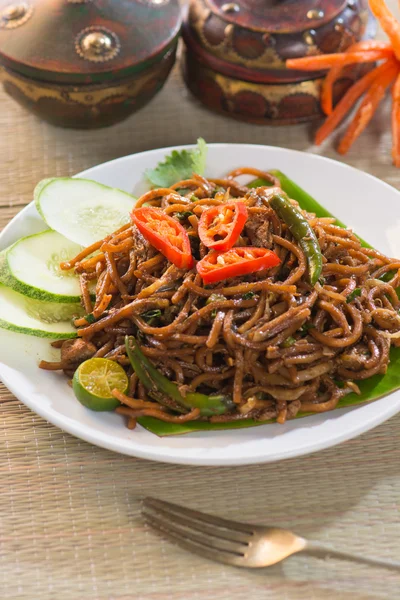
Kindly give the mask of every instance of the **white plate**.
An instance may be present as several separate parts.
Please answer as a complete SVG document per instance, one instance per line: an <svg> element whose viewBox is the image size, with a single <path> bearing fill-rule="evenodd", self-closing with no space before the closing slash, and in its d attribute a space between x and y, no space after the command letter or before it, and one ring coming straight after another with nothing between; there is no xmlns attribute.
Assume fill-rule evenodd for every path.
<svg viewBox="0 0 400 600"><path fill-rule="evenodd" d="M7 387L30 408L51 423L84 440L120 453L166 462L197 465L241 465L276 461L317 451L337 444L354 437L376 426L400 411L400 392L363 406L343 409L288 422L284 425L272 424L249 429L214 432L204 432L174 437L160 438L139 427L130 432L117 414L91 412L77 402L63 375L40 370L37 366L39 359L53 356L48 341L0 330L0 376ZM263 146L235 144L210 144L206 174L210 176L220 176L234 168L246 165L263 169L278 168L304 188L329 210L357 231L365 239L390 256L400 256L400 193L382 181L341 163L313 155L290 150ZM154 166L171 149L161 149L125 157L90 169L79 175L131 192L140 184L145 169ZM0 248L4 248L20 237L44 229L32 203L19 213L4 230L0 236Z"/></svg>

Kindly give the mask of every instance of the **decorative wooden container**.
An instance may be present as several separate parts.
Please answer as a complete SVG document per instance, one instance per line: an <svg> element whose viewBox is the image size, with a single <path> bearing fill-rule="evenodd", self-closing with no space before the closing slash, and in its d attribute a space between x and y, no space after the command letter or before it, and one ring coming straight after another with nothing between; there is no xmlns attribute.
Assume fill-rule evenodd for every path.
<svg viewBox="0 0 400 600"><path fill-rule="evenodd" d="M122 120L148 102L163 86L175 61L176 46L181 24L179 0L30 0L25 2L0 0L0 75L5 91L19 103L38 116L56 125L77 128L92 128L106 126Z"/></svg>
<svg viewBox="0 0 400 600"><path fill-rule="evenodd" d="M288 124L311 120L321 115L319 103L320 90L323 73L309 73L291 70L285 67L285 59L323 53L340 52L358 40L375 36L375 22L369 14L367 0L239 0L235 3L222 0L191 0L183 28L186 50L183 57L183 71L187 86L198 99L210 109L241 120L264 124ZM355 79L365 72L365 67L347 68L334 90L336 101Z"/></svg>

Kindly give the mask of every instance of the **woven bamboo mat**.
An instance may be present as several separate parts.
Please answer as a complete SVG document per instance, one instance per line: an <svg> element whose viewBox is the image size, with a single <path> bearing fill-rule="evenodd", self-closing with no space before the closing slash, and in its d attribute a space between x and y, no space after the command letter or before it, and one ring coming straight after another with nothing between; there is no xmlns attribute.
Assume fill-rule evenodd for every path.
<svg viewBox="0 0 400 600"><path fill-rule="evenodd" d="M0 598L10 600L242 600L397 599L400 595L400 577L394 573L338 561L297 556L269 570L247 571L220 566L188 554L167 543L145 527L140 517L140 497L152 495L230 517L273 523L296 530L300 534L361 551L389 557L400 556L400 529L399 508L400 486L400 415L369 433L339 447L307 457L275 464L238 468L195 468L153 463L113 454L69 436L30 412L4 388L0 386ZM0 228L31 199L34 183L47 176L69 175L109 159L152 148L193 142L200 134L210 141L263 143L315 152L310 141L310 126L270 129L238 123L210 114L188 97L177 69L160 95L136 116L110 129L90 132L65 131L48 126L23 111L0 91ZM357 143L346 161L399 187L400 172L391 166L388 105L383 107L367 131ZM317 151L337 158L331 144Z"/></svg>

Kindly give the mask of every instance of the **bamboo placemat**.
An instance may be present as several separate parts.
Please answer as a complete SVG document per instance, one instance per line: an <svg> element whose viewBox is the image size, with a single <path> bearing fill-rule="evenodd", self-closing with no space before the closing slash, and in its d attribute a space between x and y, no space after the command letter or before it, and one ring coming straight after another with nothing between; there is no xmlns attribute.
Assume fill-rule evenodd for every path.
<svg viewBox="0 0 400 600"><path fill-rule="evenodd" d="M32 413L0 386L0 598L12 600L238 600L399 599L400 577L394 573L334 560L327 561L299 556L268 570L246 571L220 566L188 554L166 542L144 526L140 514L140 497L152 495L237 519L261 520L294 529L300 534L361 551L389 557L400 556L399 498L400 494L400 415L362 437L318 454L277 464L237 468L194 468L149 462L113 454L69 436ZM209 113L188 97L177 68L165 88L149 106L122 124L109 129L90 132L55 129L27 114L0 91L0 228L30 200L35 183L44 177L69 175L112 158L157 147L193 142L201 135L211 142L263 143L314 152L310 126L272 129L237 123ZM400 172L391 166L388 105L384 106L345 161L380 177L395 186L400 185ZM317 152L338 158L330 144Z"/></svg>

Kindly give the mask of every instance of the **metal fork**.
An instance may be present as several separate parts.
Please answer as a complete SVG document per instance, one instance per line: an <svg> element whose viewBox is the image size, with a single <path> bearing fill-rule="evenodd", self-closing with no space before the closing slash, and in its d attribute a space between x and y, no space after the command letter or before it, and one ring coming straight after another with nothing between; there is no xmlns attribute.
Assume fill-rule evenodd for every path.
<svg viewBox="0 0 400 600"><path fill-rule="evenodd" d="M285 529L250 524L233 521L210 515L171 503L148 497L143 500L143 514L147 522L169 540L176 543L183 548L208 559L230 565L253 568L271 566L298 552L307 552L311 554L336 557L393 569L400 569L400 562L382 559L337 549L327 545L307 540Z"/></svg>

